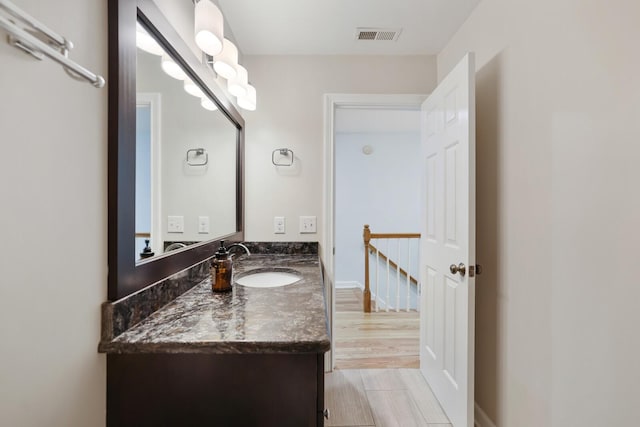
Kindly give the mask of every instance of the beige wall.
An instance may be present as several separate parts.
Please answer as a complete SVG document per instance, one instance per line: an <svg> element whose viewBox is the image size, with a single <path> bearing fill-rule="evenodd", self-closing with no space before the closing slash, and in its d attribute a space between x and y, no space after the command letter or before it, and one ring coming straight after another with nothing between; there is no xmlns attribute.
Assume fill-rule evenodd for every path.
<svg viewBox="0 0 640 427"><path fill-rule="evenodd" d="M637 385L640 381L638 332L640 290L634 269L638 255L640 200L636 186L640 179L640 115L640 59L637 46L640 35L640 3L627 0L569 0L559 1L484 0L437 58L440 80L467 50L477 52L477 140L478 260L486 270L477 280L476 401L498 426L587 426L640 425Z"/></svg>
<svg viewBox="0 0 640 427"><path fill-rule="evenodd" d="M97 353L100 331L100 303L106 299L107 165L107 91L69 78L60 66L48 59L38 61L7 44L4 31L0 31L0 185L2 245L0 251L0 420L1 426L40 427L89 427L105 425L105 357ZM20 0L19 6L76 43L70 57L92 71L105 75L107 71L107 2L100 0L71 0L63 2Z"/></svg>
<svg viewBox="0 0 640 427"><path fill-rule="evenodd" d="M429 93L436 85L436 62L434 56L245 56L251 82L257 88L258 104L256 112L243 112L246 122L246 239L258 241L322 241L323 135L324 93L386 93L409 94ZM277 168L271 164L271 154L274 149L287 147L295 152L295 165L290 168ZM318 220L318 234L299 234L300 215L316 215ZM286 234L273 234L273 216L286 216Z"/></svg>

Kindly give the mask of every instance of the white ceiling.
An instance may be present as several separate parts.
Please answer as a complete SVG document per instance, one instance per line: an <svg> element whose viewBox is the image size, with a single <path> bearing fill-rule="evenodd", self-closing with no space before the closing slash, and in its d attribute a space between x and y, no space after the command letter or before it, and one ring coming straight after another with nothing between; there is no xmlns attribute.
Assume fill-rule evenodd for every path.
<svg viewBox="0 0 640 427"><path fill-rule="evenodd" d="M251 55L300 54L316 55L325 54L437 54L470 14L480 0L218 0L219 5L242 53ZM359 41L355 39L357 27L403 28L397 41Z"/></svg>

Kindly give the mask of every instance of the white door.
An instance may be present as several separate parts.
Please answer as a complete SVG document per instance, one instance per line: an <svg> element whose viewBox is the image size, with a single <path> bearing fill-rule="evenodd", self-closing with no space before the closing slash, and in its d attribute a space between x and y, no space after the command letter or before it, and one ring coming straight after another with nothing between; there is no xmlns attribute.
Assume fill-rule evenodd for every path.
<svg viewBox="0 0 640 427"><path fill-rule="evenodd" d="M423 213L420 265L420 273L423 286L420 316L420 362L421 370L447 414L454 427L472 427L474 422L474 341L475 268L475 66L473 54L469 52L440 84L423 104L422 109ZM464 273L455 269L464 266Z"/></svg>

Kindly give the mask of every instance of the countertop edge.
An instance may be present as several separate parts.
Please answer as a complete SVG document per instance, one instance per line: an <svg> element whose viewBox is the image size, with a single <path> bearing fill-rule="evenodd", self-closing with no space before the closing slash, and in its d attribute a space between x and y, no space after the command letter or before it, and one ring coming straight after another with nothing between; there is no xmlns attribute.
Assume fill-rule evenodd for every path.
<svg viewBox="0 0 640 427"><path fill-rule="evenodd" d="M231 341L206 343L208 342L186 344L181 342L155 343L117 343L112 341L100 342L98 349L98 353L115 354L144 354L151 353L180 354L184 353L205 354L269 354L324 353L330 350L330 341L328 337L319 341L297 342L286 341L280 342L269 341L263 342Z"/></svg>

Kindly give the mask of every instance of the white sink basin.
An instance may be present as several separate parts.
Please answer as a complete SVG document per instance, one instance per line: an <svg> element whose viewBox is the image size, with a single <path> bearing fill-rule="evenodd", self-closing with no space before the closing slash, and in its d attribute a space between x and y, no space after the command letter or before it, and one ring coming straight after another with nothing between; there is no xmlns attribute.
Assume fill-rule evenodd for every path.
<svg viewBox="0 0 640 427"><path fill-rule="evenodd" d="M258 288L269 288L285 286L297 282L302 279L302 276L298 274L293 270L283 269L277 270L257 270L253 272L248 272L235 279L235 282L243 286Z"/></svg>

